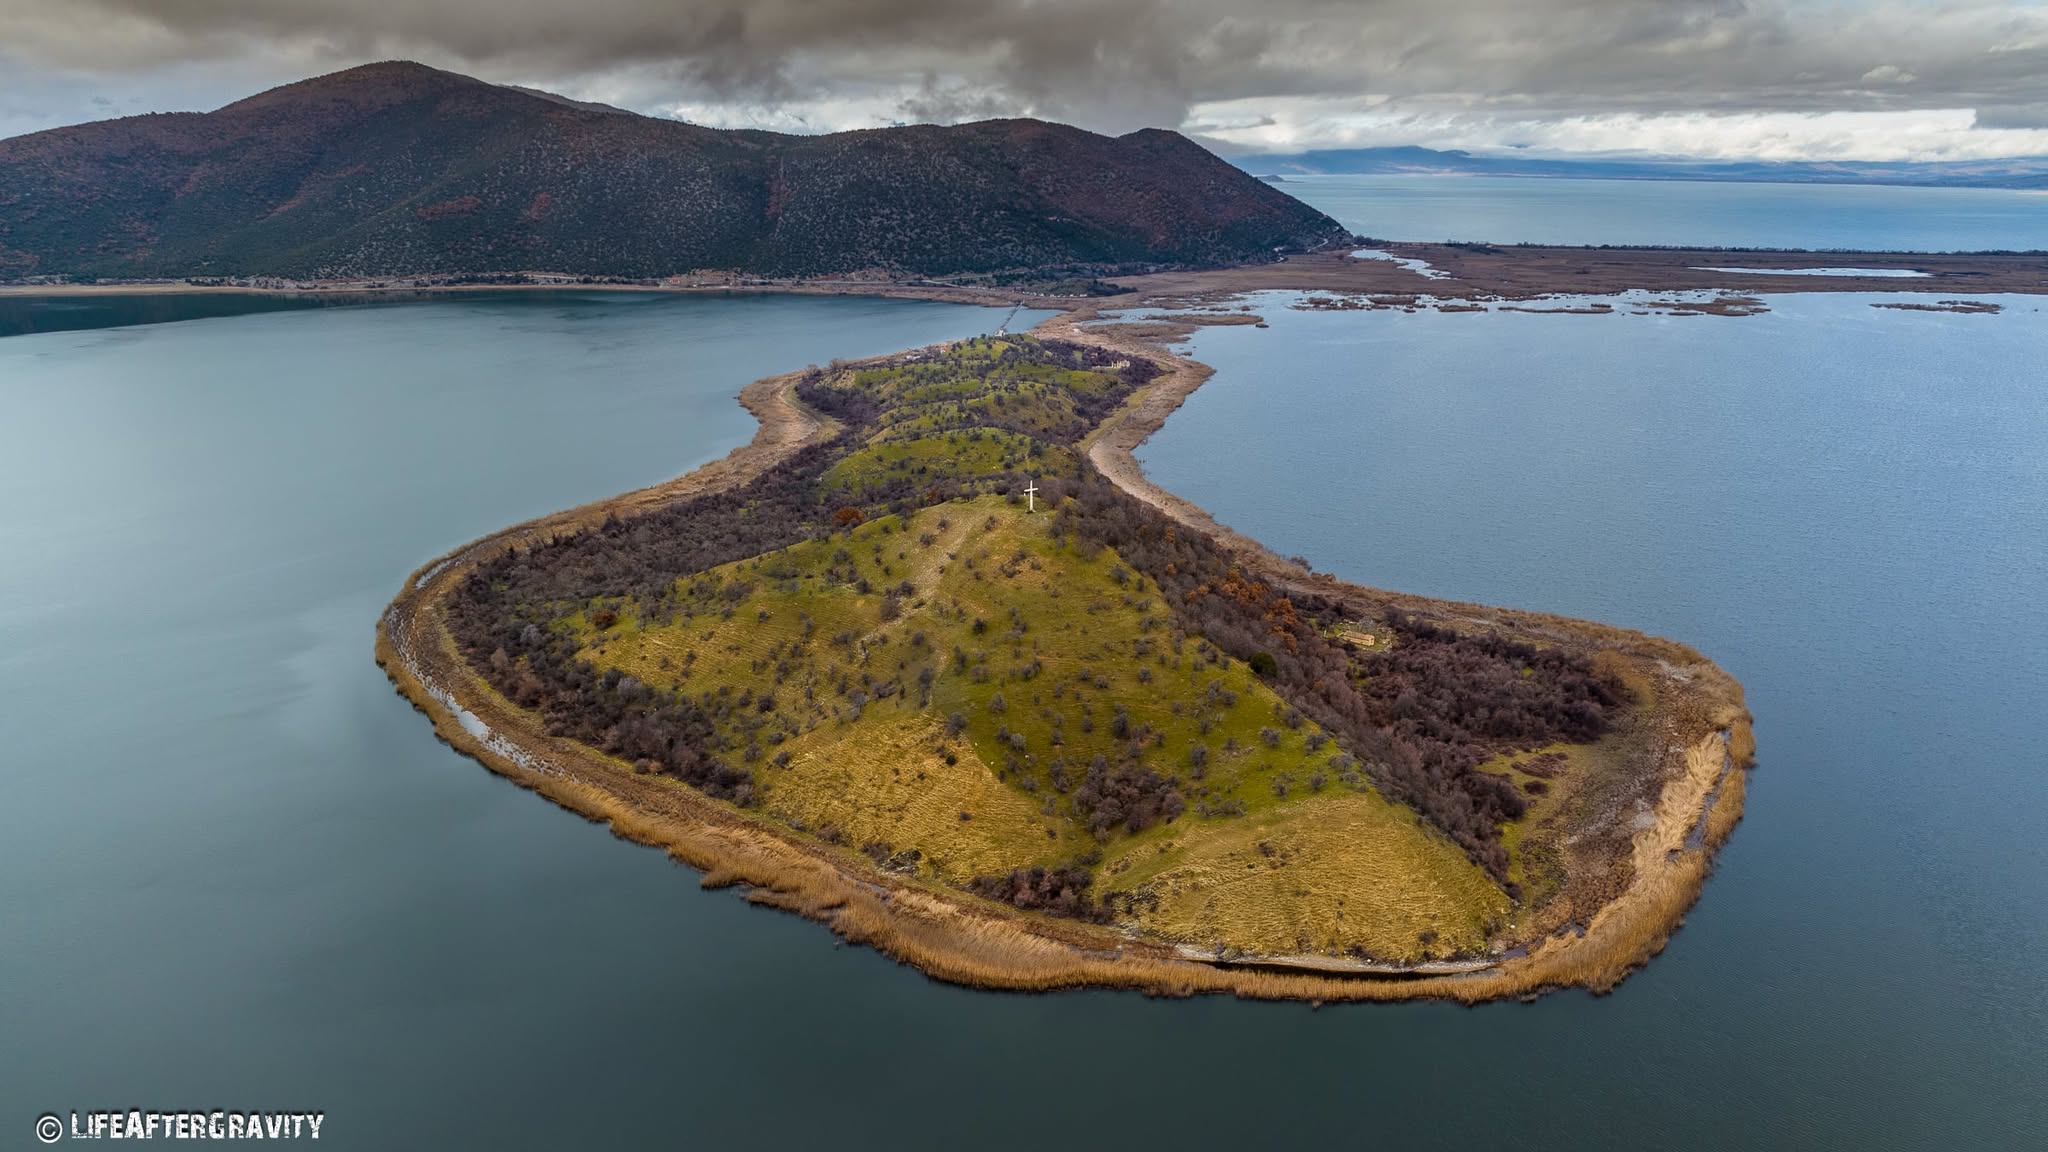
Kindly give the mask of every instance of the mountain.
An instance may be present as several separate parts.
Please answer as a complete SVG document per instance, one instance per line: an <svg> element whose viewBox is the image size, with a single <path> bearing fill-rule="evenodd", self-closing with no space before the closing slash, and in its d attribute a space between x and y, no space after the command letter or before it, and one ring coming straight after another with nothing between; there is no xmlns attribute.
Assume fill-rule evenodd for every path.
<svg viewBox="0 0 2048 1152"><path fill-rule="evenodd" d="M1236 156L1233 161L1251 173L1270 174L1443 174L1536 177L1794 183L1838 183L2036 189L2048 188L2048 157L1946 162L1726 162L1667 160L1546 159L1509 156L1479 156L1463 151L1404 146Z"/></svg>
<svg viewBox="0 0 2048 1152"><path fill-rule="evenodd" d="M209 113L155 114L74 126L0 140L0 277L58 274L109 277L256 275L327 277L534 270L647 277L704 269L805 276L876 268L920 275L1035 268L1232 264L1344 239L1342 226L1174 133L1149 129L1114 138L1032 119L881 129L812 136L711 129L477 80L407 62L374 64L277 88Z"/></svg>

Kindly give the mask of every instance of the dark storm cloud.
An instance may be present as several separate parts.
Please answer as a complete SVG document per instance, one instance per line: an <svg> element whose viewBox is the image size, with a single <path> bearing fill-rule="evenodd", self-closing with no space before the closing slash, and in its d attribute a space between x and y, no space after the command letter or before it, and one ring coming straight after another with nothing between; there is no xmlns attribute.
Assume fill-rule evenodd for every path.
<svg viewBox="0 0 2048 1152"><path fill-rule="evenodd" d="M2032 0L1884 0L1859 5L1800 0L547 0L0 0L0 41L41 62L102 72L262 51L312 65L407 55L505 80L628 75L639 89L681 102L826 100L890 89L904 118L947 119L1026 111L1108 128L1183 123L1195 105L1272 98L1384 97L1394 106L1536 119L1617 113L1870 110L1973 107L2031 109L2048 100L2048 11Z"/></svg>

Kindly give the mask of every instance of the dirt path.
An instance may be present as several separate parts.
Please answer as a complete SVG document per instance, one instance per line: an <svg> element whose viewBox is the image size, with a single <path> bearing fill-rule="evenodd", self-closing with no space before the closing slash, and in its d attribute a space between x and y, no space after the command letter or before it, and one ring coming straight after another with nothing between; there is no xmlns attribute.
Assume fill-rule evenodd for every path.
<svg viewBox="0 0 2048 1152"><path fill-rule="evenodd" d="M1041 337L1095 345L1122 356L1155 360L1167 370L1132 397L1089 436L1085 444L1088 457L1116 486L1183 523L1211 535L1235 552L1251 555L1266 553L1260 544L1221 525L1205 509L1152 483L1133 454L1215 372L1210 366L1188 358L1170 346L1196 329L1193 324L1154 321L1135 325L1099 322L1100 313L1117 308L1114 302L1051 316L1033 331Z"/></svg>

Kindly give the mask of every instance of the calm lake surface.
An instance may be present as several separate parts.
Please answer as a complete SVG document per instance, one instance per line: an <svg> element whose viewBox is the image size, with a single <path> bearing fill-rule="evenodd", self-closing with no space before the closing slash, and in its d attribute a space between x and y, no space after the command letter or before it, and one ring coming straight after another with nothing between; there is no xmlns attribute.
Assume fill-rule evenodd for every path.
<svg viewBox="0 0 2048 1152"><path fill-rule="evenodd" d="M1280 188L1363 235L1396 241L1471 241L1574 245L1641 245L1901 251L2048 250L2048 191L1677 181L1547 179L1413 175L1288 175Z"/></svg>
<svg viewBox="0 0 2048 1152"><path fill-rule="evenodd" d="M441 746L370 660L374 618L412 567L456 544L519 519L664 478L724 452L753 431L732 394L759 374L993 329L1002 312L902 302L565 295L281 313L0 340L0 911L0 1147L23 1145L38 1113L117 1109L324 1109L323 1139L344 1148L1129 1147L2023 1148L2048 1138L2048 750L2041 721L2048 690L2048 315L2027 299L1989 318L1878 311L1857 298L1782 298L1752 319L1265 312L1274 327L1205 330L1195 351L1221 369L1142 454L1157 478L1275 545L1366 583L1598 617L1684 638L1746 681L1762 751L1745 818L1696 912L1665 954L1607 999L1564 993L1531 1005L1310 1007L1096 993L991 996L939 985L793 917L760 910L488 773Z"/></svg>
<svg viewBox="0 0 2048 1152"><path fill-rule="evenodd" d="M1454 599L1507 604L1612 622L1690 642L1744 682L1760 751L1745 814L1702 899L1666 952L1607 1001L1557 996L1535 1007L1450 1015L1501 1135L1512 1143L1519 1115L1563 1145L1586 1147L2042 1148L2048 1135L2048 667L2048 298L2005 296L2002 316L1949 315L1874 309L1869 295L1771 297L1769 314L1745 318L1289 311L1283 297L1262 302L1272 329L1206 328L1192 351L1219 371L1139 454L1154 479L1278 550L1363 583ZM1425 1093L1416 1071L1391 1078Z"/></svg>

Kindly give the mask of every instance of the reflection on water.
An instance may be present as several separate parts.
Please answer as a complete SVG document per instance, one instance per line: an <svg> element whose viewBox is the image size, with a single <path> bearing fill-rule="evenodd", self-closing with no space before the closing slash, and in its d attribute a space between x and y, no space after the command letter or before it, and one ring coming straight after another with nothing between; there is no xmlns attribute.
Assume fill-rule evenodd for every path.
<svg viewBox="0 0 2048 1152"><path fill-rule="evenodd" d="M137 292L132 294L83 293L68 295L29 296L0 293L0 337L28 334L98 329L260 313L332 307L359 307L371 304L395 302L396 297L360 294L271 294L218 291L202 293Z"/></svg>

